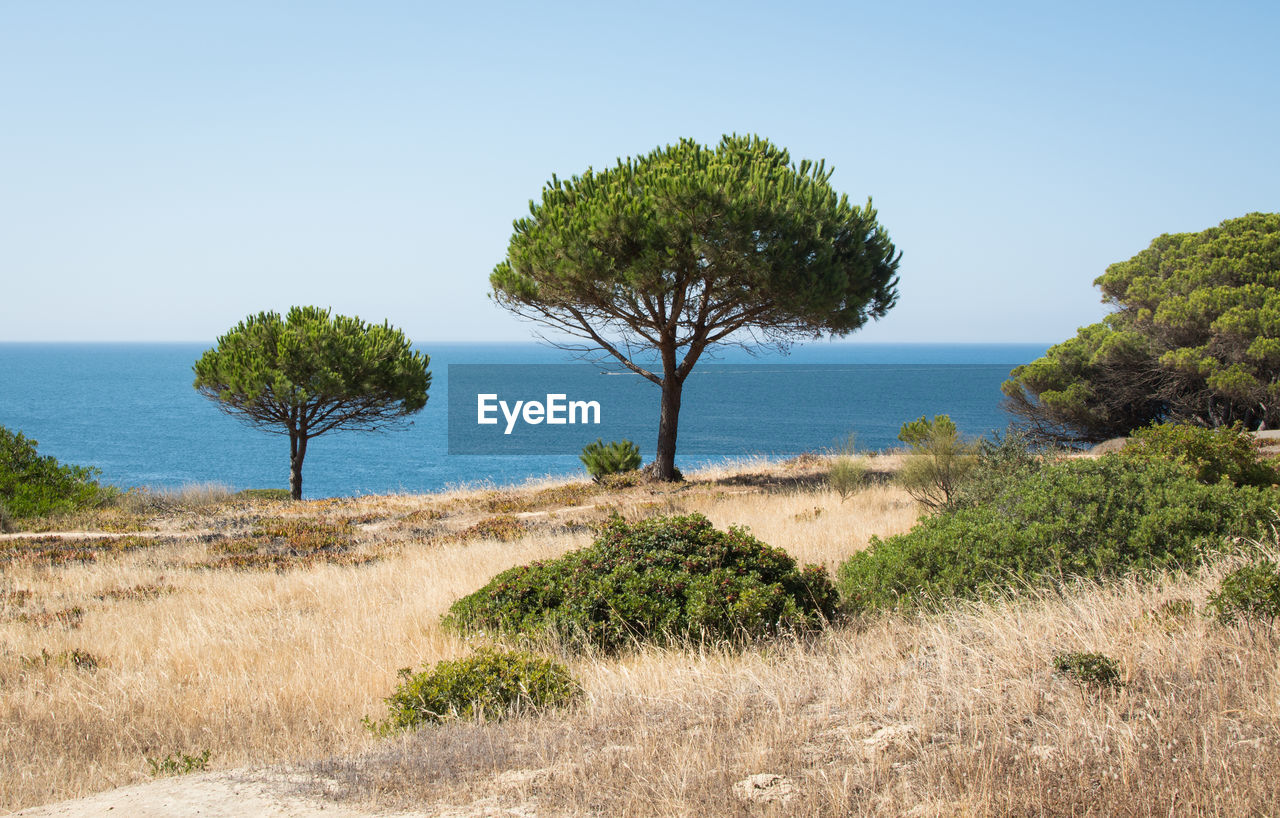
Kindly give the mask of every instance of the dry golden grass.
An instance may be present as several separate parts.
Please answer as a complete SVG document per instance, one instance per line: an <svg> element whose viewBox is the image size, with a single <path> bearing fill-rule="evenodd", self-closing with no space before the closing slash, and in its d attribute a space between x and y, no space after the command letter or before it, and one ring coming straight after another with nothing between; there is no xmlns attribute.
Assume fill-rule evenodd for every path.
<svg viewBox="0 0 1280 818"><path fill-rule="evenodd" d="M491 725L456 724L399 739L354 759L336 759L316 766L331 792L400 805L537 804L538 814L561 815L1138 815L1271 815L1280 801L1280 683L1276 640L1218 626L1198 616L1163 621L1154 614L1169 599L1192 599L1198 606L1217 575L1212 571L1151 587L1128 583L999 607L969 606L946 615L913 619L883 618L859 628L843 627L817 639L742 653L649 650L620 660L584 660L575 666L588 691L587 703L572 713ZM1127 684L1118 690L1087 690L1053 672L1053 656L1063 650L1100 650L1120 661ZM794 789L785 803L735 801L734 784L762 772L784 777Z"/></svg>
<svg viewBox="0 0 1280 818"><path fill-rule="evenodd" d="M400 669L461 655L470 647L437 626L447 606L504 568L584 546L612 510L630 517L697 509L721 526L738 524L803 560L833 566L869 540L909 528L920 512L897 488L875 483L845 502L821 485L821 461L790 467L755 462L698 474L684 486L600 492L542 482L514 491L464 487L444 494L283 503L233 501L144 521L166 535L81 562L22 557L0 566L0 807L17 809L149 779L148 759L211 751L210 768L309 764L325 790L358 803L473 808L525 806L547 815L1150 814L1269 814L1280 804L1280 655L1274 635L1224 628L1200 617L1156 616L1168 599L1190 599L1200 609L1221 568L1155 585L1119 584L1003 606L966 606L933 618L879 618L808 640L731 653L712 647L570 660L588 695L576 710L493 725L453 724L393 740L375 740L360 724L364 716L378 717ZM349 530L367 565L315 562L273 570L204 569L221 538L310 530ZM1128 685L1116 691L1084 691L1052 671L1052 657L1063 650L1099 650L1120 660ZM513 514L525 533L512 541L454 536L500 514ZM789 780L757 791L765 799L791 788L786 800L744 800L734 796L734 783L761 772ZM188 533L173 533L172 515L181 515Z"/></svg>

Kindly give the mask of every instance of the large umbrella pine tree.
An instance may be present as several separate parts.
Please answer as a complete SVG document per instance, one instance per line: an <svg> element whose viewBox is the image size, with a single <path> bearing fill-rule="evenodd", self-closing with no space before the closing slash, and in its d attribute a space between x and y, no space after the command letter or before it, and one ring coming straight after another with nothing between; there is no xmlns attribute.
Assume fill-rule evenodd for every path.
<svg viewBox="0 0 1280 818"><path fill-rule="evenodd" d="M674 479L678 420L683 384L704 350L715 344L785 347L797 338L847 335L895 304L899 254L870 204L855 206L831 187L824 162L792 163L788 152L759 137L734 135L710 149L689 139L567 180L553 177L527 216L516 221L506 257L491 273L492 298L510 311L550 327L566 348L606 353L662 389L655 472L660 479Z"/></svg>
<svg viewBox="0 0 1280 818"><path fill-rule="evenodd" d="M290 436L290 491L293 499L301 499L303 463L309 439L334 430L377 431L395 427L426 405L430 383L429 356L413 350L408 337L388 324L370 325L354 317L331 315L329 310L310 306L292 308L284 318L272 311L248 317L222 337L194 365L196 391L215 402L221 410L265 431Z"/></svg>

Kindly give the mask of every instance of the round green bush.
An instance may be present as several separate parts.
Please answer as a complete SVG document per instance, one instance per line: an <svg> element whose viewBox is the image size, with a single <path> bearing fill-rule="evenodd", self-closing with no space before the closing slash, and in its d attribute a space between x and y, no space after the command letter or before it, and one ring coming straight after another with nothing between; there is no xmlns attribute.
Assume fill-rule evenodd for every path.
<svg viewBox="0 0 1280 818"><path fill-rule="evenodd" d="M1200 483L1184 468L1168 462L1141 462L1108 454L1100 459L1016 463L983 472L981 485L971 486L961 507L922 520L909 532L882 540L873 537L870 547L839 566L837 583L847 610L852 613L933 604L952 598L974 598L1013 588L1043 585L1074 577L1103 578L1138 571L1198 564L1206 551L1221 547L1227 537L1261 535L1280 497L1275 490Z"/></svg>
<svg viewBox="0 0 1280 818"><path fill-rule="evenodd" d="M450 719L498 720L527 710L566 706L580 695L580 688L563 665L553 660L523 651L503 651L486 647L472 656L441 662L414 675L408 667L400 671L402 679L393 694L385 700L389 711L388 717L379 723L366 719L366 726L376 733L384 734Z"/></svg>
<svg viewBox="0 0 1280 818"><path fill-rule="evenodd" d="M1274 562L1265 559L1258 562L1240 567L1223 578L1219 587L1207 600L1208 608L1214 612L1218 622L1229 625L1240 619L1247 621L1258 620L1273 623L1280 615L1280 571Z"/></svg>
<svg viewBox="0 0 1280 818"><path fill-rule="evenodd" d="M837 612L838 596L825 571L816 565L799 568L787 552L764 544L739 527L720 532L701 514L626 522L617 517L608 523L593 545L553 561L538 562L504 571L480 590L453 603L444 624L464 632L481 631L556 636L566 643L614 650L631 643L702 639L731 640L820 627Z"/></svg>

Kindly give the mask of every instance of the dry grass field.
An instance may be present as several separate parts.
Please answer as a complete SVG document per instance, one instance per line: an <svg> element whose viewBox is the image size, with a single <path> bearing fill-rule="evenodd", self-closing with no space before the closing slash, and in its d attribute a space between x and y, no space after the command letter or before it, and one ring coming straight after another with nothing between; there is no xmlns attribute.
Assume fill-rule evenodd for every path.
<svg viewBox="0 0 1280 818"><path fill-rule="evenodd" d="M934 616L884 617L840 625L819 636L733 652L716 645L565 658L587 693L573 709L494 724L455 723L381 740L362 727L362 717L380 717L399 669L463 655L473 647L437 626L448 606L502 569L589 544L594 526L616 511L629 518L699 510L718 526L747 525L759 539L831 569L874 536L906 531L921 512L904 493L878 479L844 502L824 486L821 460L788 465L751 462L697 474L681 486L602 490L592 484L543 482L519 488L297 502L244 501L207 489L78 524L113 527L117 533L78 537L55 533L0 539L0 813L150 780L157 763L207 760L208 769L287 767L305 791L360 809L392 808L451 815L1267 815L1280 808L1280 640L1268 627L1218 625L1201 614L1224 565L1154 583L1085 586L1000 604L966 604ZM1120 661L1123 686L1085 689L1053 671L1053 656L1068 650L1102 651ZM895 468L887 457L874 463L873 478Z"/></svg>

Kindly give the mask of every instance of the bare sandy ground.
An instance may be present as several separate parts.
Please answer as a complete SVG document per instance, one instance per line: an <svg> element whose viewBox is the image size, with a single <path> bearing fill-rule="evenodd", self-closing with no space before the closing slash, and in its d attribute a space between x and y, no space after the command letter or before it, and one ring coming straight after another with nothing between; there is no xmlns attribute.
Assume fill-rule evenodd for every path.
<svg viewBox="0 0 1280 818"><path fill-rule="evenodd" d="M287 775L244 771L219 772L168 778L100 793L92 796L33 808L8 814L33 818L87 818L99 816L118 816L122 818L168 818L172 816L199 816L203 818L394 818L425 818L429 815L484 816L485 811L452 811L448 808L430 813L394 813L357 811L313 796L300 795L295 783Z"/></svg>

